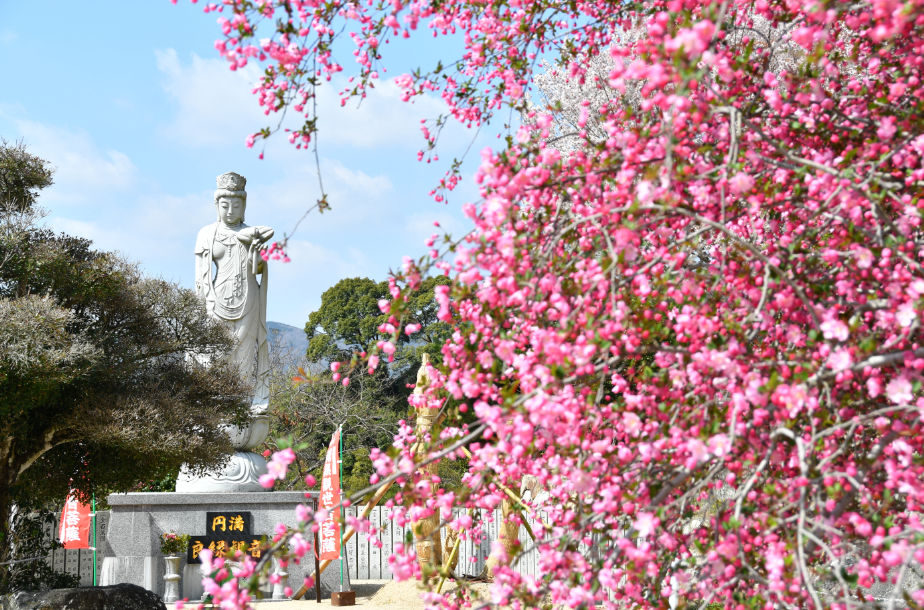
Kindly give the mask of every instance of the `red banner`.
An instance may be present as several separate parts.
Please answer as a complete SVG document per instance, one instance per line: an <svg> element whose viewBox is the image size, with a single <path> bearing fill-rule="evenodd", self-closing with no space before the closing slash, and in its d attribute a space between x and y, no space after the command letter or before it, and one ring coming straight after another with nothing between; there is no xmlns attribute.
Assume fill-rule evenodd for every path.
<svg viewBox="0 0 924 610"><path fill-rule="evenodd" d="M91 510L89 506L79 503L76 497L72 494L68 497L61 515L59 530L59 538L65 549L78 549L89 548L89 535L91 524Z"/></svg>
<svg viewBox="0 0 924 610"><path fill-rule="evenodd" d="M320 544L319 559L324 560L333 560L340 557L341 549L340 525L339 521L340 511L339 505L341 501L340 476L338 459L339 455L340 430L333 434L325 460L319 503L319 508L329 511L327 519L321 523L319 534Z"/></svg>

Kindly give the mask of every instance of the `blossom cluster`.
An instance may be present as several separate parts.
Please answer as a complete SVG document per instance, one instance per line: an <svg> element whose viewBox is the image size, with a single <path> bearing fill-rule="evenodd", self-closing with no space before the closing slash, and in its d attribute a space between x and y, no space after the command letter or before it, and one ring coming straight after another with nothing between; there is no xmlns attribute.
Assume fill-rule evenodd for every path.
<svg viewBox="0 0 924 610"><path fill-rule="evenodd" d="M263 261L274 260L279 260L283 262L290 262L290 259L284 248L279 243L275 242L260 250L260 255Z"/></svg>
<svg viewBox="0 0 924 610"><path fill-rule="evenodd" d="M418 439L414 427L402 426L392 454L375 453L378 485L398 480L401 494L387 504L398 522L415 521L452 507L494 509L533 480L542 491L517 498L512 520L545 513L536 536L540 575L518 573L515 556L498 550L490 603L524 608L542 605L663 607L673 595L687 604L720 603L729 608L851 608L861 605L874 583L899 578L923 560L924 453L921 313L924 306L924 201L924 1L656 0L645 2L470 0L370 3L230 0L219 51L237 68L251 58L269 64L255 94L268 114L291 108L307 120L292 142L299 147L315 132L312 100L317 88L343 69L333 53L339 32L350 32L358 68L344 97L363 96L383 71L383 48L425 25L434 35L464 33L465 53L447 68L397 78L405 99L436 93L461 123L477 128L504 107L522 112L523 123L500 149L484 149L475 178L482 198L463 207L476 229L462 240L405 265L390 281L392 300L381 304L391 336L362 355L370 369L389 356L399 333L417 330L406 297L428 272L446 273L453 284L436 289L439 319L455 327L416 407L443 409L442 431ZM463 489L443 489L417 467L428 454L431 459L469 459ZM410 547L389 562L400 575L431 580L437 566L412 567ZM529 100L535 66L553 50L559 54L538 81L545 100ZM445 524L462 538L480 537L484 523L461 518ZM427 603L453 609L471 603L471 597L431 592ZM252 45L258 24L277 22L273 37ZM922 591L907 591L913 603L924 604Z"/></svg>
<svg viewBox="0 0 924 610"><path fill-rule="evenodd" d="M296 460L296 454L290 447L280 451L274 452L271 459L267 464L267 474L262 475L258 478L260 483L264 488L271 489L274 485L276 480L285 480L287 473L288 466Z"/></svg>

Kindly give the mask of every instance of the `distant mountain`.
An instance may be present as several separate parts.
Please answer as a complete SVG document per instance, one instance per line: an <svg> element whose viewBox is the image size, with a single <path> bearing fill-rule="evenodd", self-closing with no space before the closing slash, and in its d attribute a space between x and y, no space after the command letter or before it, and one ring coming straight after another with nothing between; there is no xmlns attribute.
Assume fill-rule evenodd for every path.
<svg viewBox="0 0 924 610"><path fill-rule="evenodd" d="M282 344L289 344L301 355L303 356L309 344L303 329L276 322L268 321L267 326L270 342L278 341Z"/></svg>

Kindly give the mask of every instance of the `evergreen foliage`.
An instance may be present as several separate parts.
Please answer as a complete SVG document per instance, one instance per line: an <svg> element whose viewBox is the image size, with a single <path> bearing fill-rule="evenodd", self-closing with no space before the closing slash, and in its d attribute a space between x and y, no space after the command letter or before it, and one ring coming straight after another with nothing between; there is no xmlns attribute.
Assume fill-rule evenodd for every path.
<svg viewBox="0 0 924 610"><path fill-rule="evenodd" d="M170 282L142 275L136 265L115 254L93 250L91 241L53 232L38 223L45 213L35 205L39 191L52 183L48 163L29 154L22 143L11 145L0 143L0 273L0 539L9 544L11 506L57 507L72 487L82 499L130 489L140 482L174 474L183 462L199 472L222 464L233 450L221 426L247 421L249 388L222 359L232 342L227 329L211 320L197 295Z"/></svg>
<svg viewBox="0 0 924 610"><path fill-rule="evenodd" d="M271 402L274 414L271 438L292 438L295 446L301 446L291 475L282 486L302 489L304 477L311 473L318 481L330 438L340 424L344 423L344 458L342 486L351 493L368 487L373 470L369 449L389 447L402 420L413 422L417 414L407 404L423 353L430 353L431 361L440 361L440 347L451 331L450 326L437 320L438 307L434 299L434 286L448 284L448 277L436 277L425 280L413 294L414 322L422 327L416 334L403 335L392 363L371 373L357 371L350 384L345 385L327 367L328 360L348 359L355 353L364 351L386 335L378 328L388 320L380 311L379 300L390 298L387 282L376 282L367 278L343 279L323 293L321 307L310 315L305 327L310 344L303 359L291 347L279 344L277 333L271 356L273 371ZM445 468L447 480L459 483L462 472L448 462ZM299 366L303 374L294 386L291 379Z"/></svg>

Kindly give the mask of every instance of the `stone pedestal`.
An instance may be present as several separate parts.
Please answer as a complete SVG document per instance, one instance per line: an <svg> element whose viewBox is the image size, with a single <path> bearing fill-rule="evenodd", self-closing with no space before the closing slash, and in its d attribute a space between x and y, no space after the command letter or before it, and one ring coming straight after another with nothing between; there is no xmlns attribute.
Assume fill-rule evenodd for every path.
<svg viewBox="0 0 924 610"><path fill-rule="evenodd" d="M231 457L230 462L221 471L200 476L195 476L186 471L185 466L178 477L176 485L177 493L186 494L213 493L262 493L268 491L259 484L259 477L267 472L266 462L263 457L255 453L247 451L236 451Z"/></svg>
<svg viewBox="0 0 924 610"><path fill-rule="evenodd" d="M230 493L253 492L262 493L268 491L259 484L259 477L267 473L266 461L261 455L248 450L259 446L266 439L269 428L269 417L262 411L255 411L250 425L243 427L227 425L225 429L235 450L226 466L220 470L202 475L193 475L183 467L177 479L176 488L177 493L193 494L204 493Z"/></svg>
<svg viewBox="0 0 924 610"><path fill-rule="evenodd" d="M161 534L172 531L182 534L200 535L205 533L206 512L248 511L252 517L251 529L254 535L265 534L271 537L277 524L296 526L295 507L301 503L315 504L318 493L312 491L307 499L303 492L275 492L268 493L160 493L148 492L109 495L108 500L111 510L105 546L100 550L103 560L100 584L105 586L123 583L136 584L165 597L165 564L160 551ZM184 555L180 560L179 598L201 599L202 592L200 565L188 565ZM314 572L314 552L310 550L299 564L290 563L286 569L290 585L296 590L306 577ZM340 568L335 562L322 575L321 584L324 597L340 589ZM349 573L344 572L344 589L350 589ZM269 584L263 594L268 599L274 594Z"/></svg>

